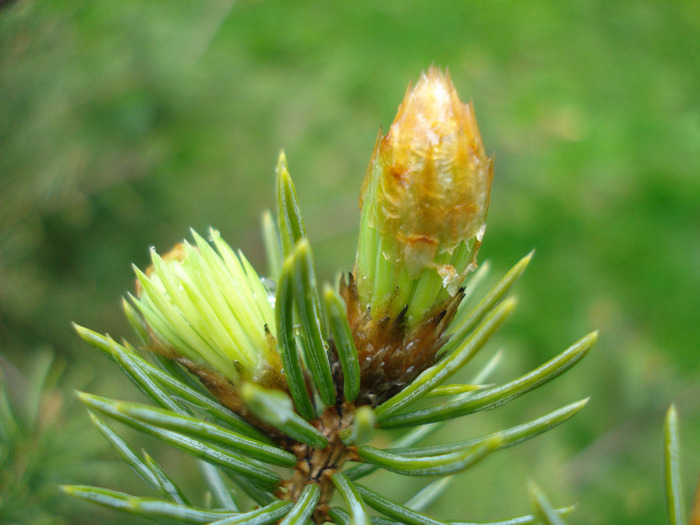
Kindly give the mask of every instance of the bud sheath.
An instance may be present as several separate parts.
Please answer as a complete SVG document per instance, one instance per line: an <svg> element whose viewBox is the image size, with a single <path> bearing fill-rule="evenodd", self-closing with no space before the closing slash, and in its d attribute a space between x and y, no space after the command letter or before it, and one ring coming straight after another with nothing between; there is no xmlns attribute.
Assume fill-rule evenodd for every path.
<svg viewBox="0 0 700 525"><path fill-rule="evenodd" d="M378 137L363 185L361 200L361 230L355 271L360 301L374 310L389 308L381 314L396 314L408 305L408 321L416 320L438 303L455 295L473 262L484 231L492 174L492 161L485 153L471 104L461 103L449 76L432 67L406 95L387 134Z"/></svg>

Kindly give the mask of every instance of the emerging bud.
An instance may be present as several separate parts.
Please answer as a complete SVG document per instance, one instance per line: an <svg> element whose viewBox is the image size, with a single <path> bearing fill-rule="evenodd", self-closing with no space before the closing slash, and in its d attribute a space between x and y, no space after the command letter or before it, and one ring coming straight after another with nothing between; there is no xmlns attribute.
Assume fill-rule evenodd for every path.
<svg viewBox="0 0 700 525"><path fill-rule="evenodd" d="M280 385L281 367L279 357L276 351L274 310L269 299L269 294L254 269L241 253L237 254L212 229L211 237L216 250L200 236L192 231L196 246L184 242L162 257L152 250L152 265L145 274L136 267L138 297L130 297L143 316L151 338L150 345L154 350L178 360L203 379L212 390L228 389L227 383L237 387L245 380L271 386Z"/></svg>
<svg viewBox="0 0 700 525"><path fill-rule="evenodd" d="M434 362L438 351L445 342L444 333L455 314L463 295L460 288L467 273L475 267L475 257L483 236L492 176L493 161L485 153L471 104L461 103L448 75L432 67L406 95L387 134L378 137L363 184L361 199L361 222L355 271L341 287L361 365L362 392L372 392L369 403L378 404L400 390Z"/></svg>
<svg viewBox="0 0 700 525"><path fill-rule="evenodd" d="M431 67L420 79L414 89L410 87L386 136L379 136L364 180L361 199L362 219L355 273L361 302L374 310L389 307L389 313L395 314L407 305L409 323L457 292L473 262L484 232L492 175L492 161L485 153L471 104L461 103L449 76Z"/></svg>

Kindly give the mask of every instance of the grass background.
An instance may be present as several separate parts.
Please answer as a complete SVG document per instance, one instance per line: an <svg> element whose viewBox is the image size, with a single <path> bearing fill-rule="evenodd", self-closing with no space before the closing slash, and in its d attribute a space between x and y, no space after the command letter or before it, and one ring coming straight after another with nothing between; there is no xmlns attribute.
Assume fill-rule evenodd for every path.
<svg viewBox="0 0 700 525"><path fill-rule="evenodd" d="M680 409L688 497L700 470L700 386L700 67L700 12L691 1L476 2L403 0L339 2L132 0L117 2L16 0L0 8L0 350L9 380L50 350L67 367L56 392L63 408L56 435L86 435L86 441L100 441L83 412L73 406L70 389L78 385L103 395L136 396L111 365L85 347L71 331L71 320L120 337L129 334L119 309L119 298L132 284L131 262L145 267L150 244L163 252L194 229L215 226L259 267L265 262L257 229L260 211L273 205L273 170L279 149L285 148L323 279L352 267L358 220L357 194L379 126L387 128L408 84L431 64L448 68L463 98L473 98L486 149L497 156L487 235L481 253L498 275L534 247L537 255L517 289L521 307L497 339L506 356L498 380L507 380L551 357L586 332L598 327L601 341L583 363L561 379L503 409L448 428L450 438L511 425L591 394L590 406L572 422L537 440L499 454L461 476L431 511L457 521L507 518L527 511L525 483L532 476L556 504L580 503L571 523L658 523L664 511L661 465L661 426L664 409L674 400ZM33 501L47 523L118 522L124 517L97 512L55 494L48 466L38 463L30 479L5 450L4 467L2 510L9 522L38 522L20 502ZM60 480L131 489L126 471L107 450L63 446L77 457L60 465ZM381 482L387 494L399 495L420 483ZM45 444L38 439L21 457L35 458ZM13 471L20 495L8 497ZM163 451L164 461L177 462L180 456Z"/></svg>

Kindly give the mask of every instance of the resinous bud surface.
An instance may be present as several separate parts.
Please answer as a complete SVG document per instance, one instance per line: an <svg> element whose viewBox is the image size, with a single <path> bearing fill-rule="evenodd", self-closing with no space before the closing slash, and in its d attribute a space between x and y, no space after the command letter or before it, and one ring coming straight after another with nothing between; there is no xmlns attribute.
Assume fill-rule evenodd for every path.
<svg viewBox="0 0 700 525"><path fill-rule="evenodd" d="M368 225L385 235L393 237L396 243L395 253L385 253L385 257L395 257L397 263L406 265L410 275L414 276L442 253L452 253L460 242L478 236L483 228L488 205L492 173L492 160L486 155L471 104L462 103L450 78L435 68L422 75L415 88L409 88L388 133L377 141L363 186L361 205L373 207Z"/></svg>

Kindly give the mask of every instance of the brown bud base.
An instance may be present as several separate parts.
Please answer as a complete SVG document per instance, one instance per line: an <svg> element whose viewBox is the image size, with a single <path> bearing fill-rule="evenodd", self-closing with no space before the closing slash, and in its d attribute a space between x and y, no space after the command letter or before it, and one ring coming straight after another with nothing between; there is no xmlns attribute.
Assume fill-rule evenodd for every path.
<svg viewBox="0 0 700 525"><path fill-rule="evenodd" d="M424 314L422 318L412 326L408 325L405 318L406 307L396 316L387 315L361 306L356 284L352 274L348 274L347 282L343 279L340 284L340 292L347 306L349 322L358 354L361 377L360 394L356 402L357 405L367 404L377 406L399 392L425 370L438 360L437 354L448 339L443 334L451 322L464 295L463 289L459 289L456 294ZM392 311L392 305L387 303L387 311Z"/></svg>

